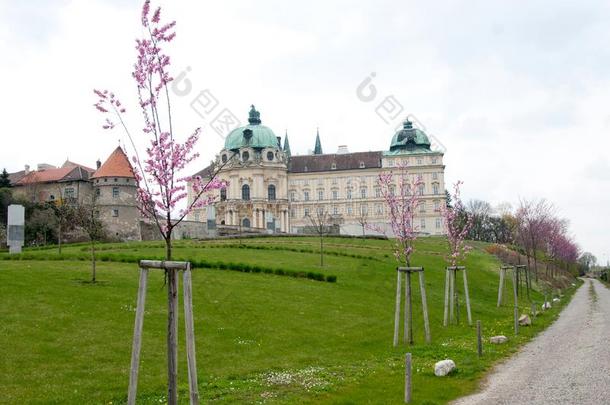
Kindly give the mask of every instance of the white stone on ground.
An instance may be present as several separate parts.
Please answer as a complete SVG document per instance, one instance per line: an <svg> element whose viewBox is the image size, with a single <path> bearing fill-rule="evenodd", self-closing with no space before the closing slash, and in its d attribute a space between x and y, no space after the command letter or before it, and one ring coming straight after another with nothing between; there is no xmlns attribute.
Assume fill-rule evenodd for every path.
<svg viewBox="0 0 610 405"><path fill-rule="evenodd" d="M560 298L553 298L553 302L559 302L560 300Z"/></svg>
<svg viewBox="0 0 610 405"><path fill-rule="evenodd" d="M546 302L542 305L542 309L545 310L546 310L551 308L551 304L550 302Z"/></svg>
<svg viewBox="0 0 610 405"><path fill-rule="evenodd" d="M497 335L499 336L494 336L490 338L490 343L495 344L502 344L507 342L508 340L508 338L506 336L502 335Z"/></svg>
<svg viewBox="0 0 610 405"><path fill-rule="evenodd" d="M522 314L519 319L519 325L524 326L530 326L531 324L531 320L528 314Z"/></svg>
<svg viewBox="0 0 610 405"><path fill-rule="evenodd" d="M434 368L434 372L436 376L445 376L455 369L457 367L456 366L453 360L448 359L444 360L443 360L436 363Z"/></svg>

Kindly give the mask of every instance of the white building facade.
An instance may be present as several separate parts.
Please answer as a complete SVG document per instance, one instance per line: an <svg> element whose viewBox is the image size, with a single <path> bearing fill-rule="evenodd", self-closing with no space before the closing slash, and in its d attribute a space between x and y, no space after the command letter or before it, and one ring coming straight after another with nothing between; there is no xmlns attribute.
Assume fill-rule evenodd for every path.
<svg viewBox="0 0 610 405"><path fill-rule="evenodd" d="M189 220L207 221L209 228L236 227L265 233L311 233L312 219L317 212L325 212L337 233L353 235L374 234L373 228L382 228L389 234L387 210L377 180L380 173L394 170L401 165L407 165L409 175L422 179L421 202L416 213L416 226L421 234L441 235L445 233L439 208L445 203L445 194L443 153L431 150L428 136L409 121L405 121L402 129L394 134L386 151L348 153L345 148L334 154L323 154L318 133L314 154L291 156L287 135L283 142L267 127L261 125L260 114L252 105L249 117L249 125L232 130L225 139L225 144L212 165L196 174L206 178L214 175L230 183L227 189L217 193L215 205L192 211ZM193 197L190 186L189 203Z"/></svg>

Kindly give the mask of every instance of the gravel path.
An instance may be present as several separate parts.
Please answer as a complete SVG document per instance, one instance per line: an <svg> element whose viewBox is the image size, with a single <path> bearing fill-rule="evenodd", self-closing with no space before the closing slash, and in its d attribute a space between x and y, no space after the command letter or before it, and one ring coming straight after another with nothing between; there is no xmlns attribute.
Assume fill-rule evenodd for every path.
<svg viewBox="0 0 610 405"><path fill-rule="evenodd" d="M557 321L527 345L514 357L497 367L489 377L481 392L456 401L453 405L491 404L610 404L610 291L597 280L586 279L584 283L575 294L570 304L564 310Z"/></svg>

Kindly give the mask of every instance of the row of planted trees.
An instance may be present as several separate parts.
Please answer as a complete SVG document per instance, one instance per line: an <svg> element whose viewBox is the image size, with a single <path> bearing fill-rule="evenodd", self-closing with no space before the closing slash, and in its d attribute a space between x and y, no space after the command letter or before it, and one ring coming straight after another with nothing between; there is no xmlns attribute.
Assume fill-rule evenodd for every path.
<svg viewBox="0 0 610 405"><path fill-rule="evenodd" d="M569 232L569 221L559 217L553 204L544 199L537 200L521 199L515 210L507 203L502 204L495 209L487 202L479 200L471 200L467 203L455 208L461 218L468 218L472 225L466 234L467 239L503 244L511 246L525 255L528 266L533 270L534 276L537 281L539 274L540 261L544 262L547 277L555 277L559 268L567 271L576 269L578 260L581 255L580 249Z"/></svg>

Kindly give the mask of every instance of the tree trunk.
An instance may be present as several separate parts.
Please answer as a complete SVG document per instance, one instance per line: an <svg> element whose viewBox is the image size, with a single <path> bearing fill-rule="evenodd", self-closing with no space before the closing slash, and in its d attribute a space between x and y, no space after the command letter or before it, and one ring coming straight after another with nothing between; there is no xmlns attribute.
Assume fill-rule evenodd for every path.
<svg viewBox="0 0 610 405"><path fill-rule="evenodd" d="M168 289L168 313L167 336L168 380L168 405L177 405L177 379L178 367L177 363L178 359L177 336L178 331L177 324L178 311L177 306L178 283L177 270L166 270ZM172 260L172 250L171 229L166 236L165 240L166 244L166 261Z"/></svg>
<svg viewBox="0 0 610 405"><path fill-rule="evenodd" d="M62 228L61 221L59 221L58 230L58 252L61 256L61 248L62 232Z"/></svg>
<svg viewBox="0 0 610 405"><path fill-rule="evenodd" d="M321 235L320 240L320 266L323 267L323 235Z"/></svg>
<svg viewBox="0 0 610 405"><path fill-rule="evenodd" d="M91 243L91 251L92 271L92 283L95 283L96 281L96 265L95 246L95 241L92 240Z"/></svg>

